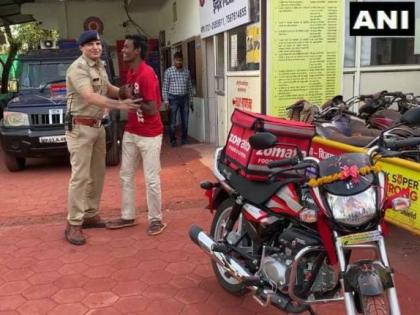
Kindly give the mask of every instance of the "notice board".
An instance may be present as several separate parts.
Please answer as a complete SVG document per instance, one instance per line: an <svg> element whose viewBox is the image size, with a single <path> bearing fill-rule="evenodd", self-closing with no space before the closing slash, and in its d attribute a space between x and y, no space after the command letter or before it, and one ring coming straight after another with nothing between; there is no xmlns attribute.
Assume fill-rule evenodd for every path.
<svg viewBox="0 0 420 315"><path fill-rule="evenodd" d="M266 30L266 101L267 113L274 116L286 117L286 108L299 99L304 99L320 105L330 98L341 93L342 85L344 49L344 9L345 1L341 0L278 0L274 1L267 1Z"/></svg>

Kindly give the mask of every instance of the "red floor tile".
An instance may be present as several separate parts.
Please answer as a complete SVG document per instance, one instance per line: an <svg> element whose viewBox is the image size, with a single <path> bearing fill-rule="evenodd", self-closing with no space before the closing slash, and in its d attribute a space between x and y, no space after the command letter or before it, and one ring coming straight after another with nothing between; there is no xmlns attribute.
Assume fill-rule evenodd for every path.
<svg viewBox="0 0 420 315"><path fill-rule="evenodd" d="M53 259L41 260L35 263L31 266L32 270L36 272L41 272L56 271L60 268L61 268L63 264L56 258L58 257L57 255L55 259Z"/></svg>
<svg viewBox="0 0 420 315"><path fill-rule="evenodd" d="M25 298L29 300L36 299L48 298L52 296L59 290L55 285L51 284L40 284L38 285L33 285L25 289L22 293L22 294Z"/></svg>
<svg viewBox="0 0 420 315"><path fill-rule="evenodd" d="M102 266L96 266L93 268L89 268L85 270L84 269L83 275L87 277L88 278L94 279L97 278L104 278L109 276L116 272L118 268L116 268L110 265L104 265Z"/></svg>
<svg viewBox="0 0 420 315"><path fill-rule="evenodd" d="M55 271L49 271L51 272L47 272L37 273L33 275L27 279L29 283L34 284L43 284L50 283L56 280L62 276L57 272Z"/></svg>
<svg viewBox="0 0 420 315"><path fill-rule="evenodd" d="M176 275L190 274L196 267L197 266L193 263L187 262L176 262L174 263L169 263L165 270Z"/></svg>
<svg viewBox="0 0 420 315"><path fill-rule="evenodd" d="M113 306L114 310L115 309L122 314L132 313L137 314L142 314L145 309L151 304L153 300L145 298L146 297L139 297L135 296L137 297L123 297L118 300Z"/></svg>
<svg viewBox="0 0 420 315"><path fill-rule="evenodd" d="M14 295L22 293L26 288L30 286L30 284L26 281L13 281L11 282L6 282L0 286L0 296L3 296Z"/></svg>
<svg viewBox="0 0 420 315"><path fill-rule="evenodd" d="M49 312L48 311L48 315L81 315L85 314L88 310L88 308L84 305L80 303L75 303L77 304L65 304L59 305L54 308Z"/></svg>
<svg viewBox="0 0 420 315"><path fill-rule="evenodd" d="M81 288L89 279L81 275L64 275L66 276L62 276L53 282L57 287L62 289L71 288Z"/></svg>
<svg viewBox="0 0 420 315"><path fill-rule="evenodd" d="M40 300L35 300L27 301L18 308L19 313L23 315L45 314L55 307L56 305L57 304L49 299L38 299Z"/></svg>
<svg viewBox="0 0 420 315"><path fill-rule="evenodd" d="M110 306L114 304L118 299L118 296L111 292L101 292L97 293L91 293L82 301L84 305L85 305L90 308L100 308Z"/></svg>
<svg viewBox="0 0 420 315"><path fill-rule="evenodd" d="M70 289L62 289L60 290L52 296L52 299L56 302L62 304L81 302L88 294L88 292L82 288L72 288Z"/></svg>
<svg viewBox="0 0 420 315"><path fill-rule="evenodd" d="M141 271L143 274L143 272L154 271L159 271L165 269L165 268L168 264L167 262L160 260L156 260L158 259L155 260L143 261L138 264L137 269Z"/></svg>
<svg viewBox="0 0 420 315"><path fill-rule="evenodd" d="M183 308L184 308L184 304L181 303L171 298L172 299L167 299L163 301L155 300L146 308L145 312L148 314L160 315L164 315L173 314L173 315L180 314Z"/></svg>
<svg viewBox="0 0 420 315"><path fill-rule="evenodd" d="M10 295L8 296L4 296L0 297L0 311L9 311L14 310L16 309L26 301L21 295Z"/></svg>
<svg viewBox="0 0 420 315"><path fill-rule="evenodd" d="M125 268L127 269L122 269L118 270L113 273L112 273L111 277L117 281L128 281L137 280L141 278L142 272L143 271L138 268Z"/></svg>
<svg viewBox="0 0 420 315"><path fill-rule="evenodd" d="M118 282L113 279L109 278L99 278L95 279L88 279L86 283L82 287L88 292L92 292L90 293L96 292L109 291L113 288L115 287Z"/></svg>
<svg viewBox="0 0 420 315"><path fill-rule="evenodd" d="M142 273L140 279L145 282L151 285L165 284L171 281L174 276L174 275L164 270L160 271L162 272L148 271Z"/></svg>
<svg viewBox="0 0 420 315"><path fill-rule="evenodd" d="M181 289L196 287L197 287L199 283L200 282L187 277L189 276L188 275L185 275L181 276L177 276L171 280L170 285L171 285L176 288Z"/></svg>
<svg viewBox="0 0 420 315"><path fill-rule="evenodd" d="M178 291L177 289L173 287L168 285L164 286L160 285L150 285L142 294L142 295L153 300L165 300L171 298L172 298L176 295Z"/></svg>
<svg viewBox="0 0 420 315"><path fill-rule="evenodd" d="M78 263L74 263L66 264L60 268L58 270L59 273L63 275L67 275L82 274L87 270L89 269L89 266L82 262L76 262Z"/></svg>
<svg viewBox="0 0 420 315"><path fill-rule="evenodd" d="M175 297L177 300L184 304L204 303L209 297L210 293L207 291L203 289L195 288L185 288L187 289L183 289L179 290Z"/></svg>
<svg viewBox="0 0 420 315"><path fill-rule="evenodd" d="M86 315L119 315L120 313L112 307L104 307L106 308L93 309L86 313Z"/></svg>
<svg viewBox="0 0 420 315"><path fill-rule="evenodd" d="M125 296L139 295L146 290L148 290L148 285L145 283L141 281L137 280L132 280L134 281L120 281L116 286L112 288L112 292L113 292L117 295L122 297Z"/></svg>
<svg viewBox="0 0 420 315"><path fill-rule="evenodd" d="M5 281L24 280L30 278L34 273L31 269L27 268L23 269L18 269L12 270L3 274L1 274L1 278L5 280Z"/></svg>
<svg viewBox="0 0 420 315"><path fill-rule="evenodd" d="M88 258L88 255L85 253L78 252L72 251L73 252L63 254L59 257L60 261L67 264L72 263L81 262Z"/></svg>

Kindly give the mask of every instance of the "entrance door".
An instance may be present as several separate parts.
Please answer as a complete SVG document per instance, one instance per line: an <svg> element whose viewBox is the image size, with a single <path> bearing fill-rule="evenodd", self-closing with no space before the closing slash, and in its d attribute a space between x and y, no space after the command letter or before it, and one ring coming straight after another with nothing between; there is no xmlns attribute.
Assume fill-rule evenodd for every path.
<svg viewBox="0 0 420 315"><path fill-rule="evenodd" d="M214 37L214 46L215 52L214 54L216 63L214 80L215 84L215 91L217 102L217 114L218 112L217 120L218 124L217 131L217 145L222 146L225 144L228 131L227 110L226 105L225 88L226 84L225 80L226 76L225 53L224 37L224 33L220 33Z"/></svg>
<svg viewBox="0 0 420 315"><path fill-rule="evenodd" d="M218 110L215 88L215 67L214 48L213 37L210 37L205 40L206 50L206 66L207 79L206 77L207 85L207 106L205 106L206 111L205 114L207 118L205 124L205 129L206 141L213 144L218 144Z"/></svg>

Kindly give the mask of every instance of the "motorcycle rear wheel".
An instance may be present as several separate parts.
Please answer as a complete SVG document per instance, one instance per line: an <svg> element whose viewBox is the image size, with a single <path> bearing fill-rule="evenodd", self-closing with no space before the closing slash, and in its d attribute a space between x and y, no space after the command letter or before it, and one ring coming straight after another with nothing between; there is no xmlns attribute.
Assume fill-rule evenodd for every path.
<svg viewBox="0 0 420 315"><path fill-rule="evenodd" d="M383 295L378 295L380 296L361 296L362 304L362 309L363 315L387 315L389 314L387 306L385 299Z"/></svg>
<svg viewBox="0 0 420 315"><path fill-rule="evenodd" d="M225 230L226 224L232 210L234 200L228 199L223 202L219 206L215 215L212 222L211 229L211 235L215 241L221 241L225 235L226 231ZM213 270L219 283L225 290L234 295L240 296L245 294L248 290L245 286L234 278L227 275L226 269L213 261L212 262ZM234 226L233 231L237 228L237 222Z"/></svg>

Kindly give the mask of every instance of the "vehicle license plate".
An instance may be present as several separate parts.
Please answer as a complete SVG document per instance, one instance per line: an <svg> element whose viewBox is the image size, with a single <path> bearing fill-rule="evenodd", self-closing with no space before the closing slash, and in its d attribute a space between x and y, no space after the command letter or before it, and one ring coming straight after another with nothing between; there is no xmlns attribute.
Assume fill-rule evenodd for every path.
<svg viewBox="0 0 420 315"><path fill-rule="evenodd" d="M59 136L50 136L40 137L39 140L40 143L64 143L66 142L66 138L65 135L61 135Z"/></svg>
<svg viewBox="0 0 420 315"><path fill-rule="evenodd" d="M352 245L370 242L379 240L382 236L381 232L377 230L374 231L366 232L365 232L343 236L338 238L342 245Z"/></svg>

